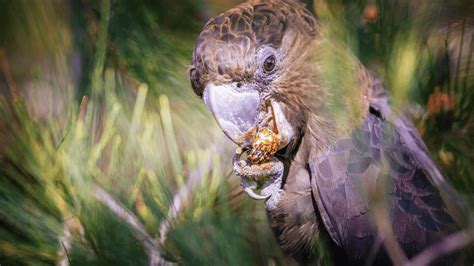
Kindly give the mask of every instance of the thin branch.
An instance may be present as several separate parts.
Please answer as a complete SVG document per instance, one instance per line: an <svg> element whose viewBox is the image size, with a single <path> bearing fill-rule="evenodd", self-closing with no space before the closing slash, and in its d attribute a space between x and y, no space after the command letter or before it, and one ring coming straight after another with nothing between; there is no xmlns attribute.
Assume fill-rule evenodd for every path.
<svg viewBox="0 0 474 266"><path fill-rule="evenodd" d="M83 96L81 102L80 107L80 111L78 116L78 120L76 121L84 122L85 120L86 110L88 101L88 97L87 96Z"/></svg>
<svg viewBox="0 0 474 266"><path fill-rule="evenodd" d="M64 264L66 265L70 265L71 262L69 254L68 249L66 246L63 241L61 241L62 247L64 248L66 259L67 257L68 264Z"/></svg>
<svg viewBox="0 0 474 266"><path fill-rule="evenodd" d="M191 194L192 189L198 184L201 179L202 175L201 169L198 166L190 175L187 181L185 186L180 189L175 193L173 197L173 201L171 207L168 212L167 216L160 225L160 244L164 245L171 225L171 221L173 221L177 216L182 207L182 203L188 200ZM211 170L211 159L209 159L206 165L206 171Z"/></svg>
<svg viewBox="0 0 474 266"><path fill-rule="evenodd" d="M144 227L137 218L137 217L125 209L122 204L117 201L110 195L101 188L97 186L94 188L96 199L103 203L105 205L114 213L134 229L137 238L144 242L144 245L147 251L147 253L150 259L149 265L174 265L174 263L167 261L161 257L160 252L155 240L147 233Z"/></svg>
<svg viewBox="0 0 474 266"><path fill-rule="evenodd" d="M60 238L61 247L63 247L58 251L60 259L57 265L60 266L69 266L71 263L69 254L68 249L70 249L71 245L71 235L69 227L66 220L65 222L64 220L63 233Z"/></svg>
<svg viewBox="0 0 474 266"><path fill-rule="evenodd" d="M365 261L364 265L366 266L373 265L377 255L379 251L382 246L384 240L382 236L380 235L379 235L374 242L371 249L366 261Z"/></svg>
<svg viewBox="0 0 474 266"><path fill-rule="evenodd" d="M473 243L474 241L474 229L470 229L466 230L463 230L446 237L441 241L427 248L420 253L412 259L403 265L407 266L430 265L431 263L440 258L448 255L452 253L460 250Z"/></svg>

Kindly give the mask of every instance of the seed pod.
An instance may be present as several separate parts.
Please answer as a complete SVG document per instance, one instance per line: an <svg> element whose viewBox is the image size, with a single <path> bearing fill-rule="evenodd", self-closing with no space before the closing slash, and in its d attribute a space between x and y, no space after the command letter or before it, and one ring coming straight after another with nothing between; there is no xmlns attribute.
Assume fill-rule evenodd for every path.
<svg viewBox="0 0 474 266"><path fill-rule="evenodd" d="M277 152L279 145L279 139L277 134L272 131L268 126L264 128L260 129L254 137L254 140L252 144L252 147L249 153L248 158L252 163L258 164L266 162Z"/></svg>

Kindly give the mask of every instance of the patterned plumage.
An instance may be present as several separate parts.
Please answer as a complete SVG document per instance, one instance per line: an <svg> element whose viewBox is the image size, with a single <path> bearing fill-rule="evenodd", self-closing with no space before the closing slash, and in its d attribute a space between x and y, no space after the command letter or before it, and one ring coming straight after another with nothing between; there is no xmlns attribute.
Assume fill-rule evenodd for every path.
<svg viewBox="0 0 474 266"><path fill-rule="evenodd" d="M442 187L446 192L451 190L431 158L415 127L405 118L391 115L385 97L380 97L378 102L370 105L370 112L363 124L346 137L339 138L333 147L326 152L314 156L309 162L310 172L313 177L311 183L320 215L332 239L339 245L350 251L349 256L354 260L364 260L379 235L371 212L374 208L374 196L382 190L387 205L390 225L397 240L407 256L411 257L431 244L441 240L445 234L458 229L456 224L437 186ZM380 82L375 82L373 90L383 92Z"/></svg>
<svg viewBox="0 0 474 266"><path fill-rule="evenodd" d="M217 82L250 80L254 75L256 70L252 58L246 55L254 54L259 46L268 45L277 48L282 46L285 32L289 31L288 26L293 27L292 31L311 36L316 34L315 20L311 14L305 9L288 1L254 1L236 7L207 22L196 43L190 72L192 87L197 94L201 96L205 84L211 80ZM289 20L299 19L303 19L305 23L290 24Z"/></svg>
<svg viewBox="0 0 474 266"><path fill-rule="evenodd" d="M331 242L335 252L340 252L345 256L336 258L348 263L363 263L371 256L378 262L389 262L383 243L386 237L377 225L378 210L385 210L382 216L389 224L396 240L409 258L458 227L448 194L455 194L430 157L428 151L413 125L405 118L392 112L388 104L386 93L380 82L343 47L330 43L320 34L322 30L314 16L299 2L288 0L253 0L240 5L210 20L205 26L196 43L190 70L191 83L196 94L202 97L228 136L238 144L237 135L244 135L253 128L241 127L241 123L258 124L257 112L262 112L263 103L271 99L275 110L274 119L285 143L272 160L273 168L266 163L264 168L252 162L238 159L234 167L244 186L262 187L262 199L266 199L269 221L283 250L302 263L317 260L314 249L318 241L325 239ZM252 183L252 177L261 177L263 173L272 177L265 185ZM326 77L334 74L341 75L345 81L334 82ZM256 111L244 109L248 98L262 103L248 105ZM265 63L274 59L275 67L269 70ZM234 110L230 112L222 108Z"/></svg>

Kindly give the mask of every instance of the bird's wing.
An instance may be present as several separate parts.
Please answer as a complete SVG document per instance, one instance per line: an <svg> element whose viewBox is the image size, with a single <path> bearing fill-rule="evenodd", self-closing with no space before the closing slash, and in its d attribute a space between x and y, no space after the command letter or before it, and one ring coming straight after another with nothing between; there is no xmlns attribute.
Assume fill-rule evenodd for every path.
<svg viewBox="0 0 474 266"><path fill-rule="evenodd" d="M319 212L327 230L335 242L346 250L352 259L362 259L369 254L379 235L374 220L374 211L380 202L387 204L385 210L395 237L409 257L439 239L444 233L456 226L438 189L439 186L448 186L436 165L430 157L425 146L415 128L405 119L395 116L390 112L382 86L378 82L372 90L371 111L362 126L356 129L348 137L339 139L329 151L312 159L309 163L311 174L311 186Z"/></svg>

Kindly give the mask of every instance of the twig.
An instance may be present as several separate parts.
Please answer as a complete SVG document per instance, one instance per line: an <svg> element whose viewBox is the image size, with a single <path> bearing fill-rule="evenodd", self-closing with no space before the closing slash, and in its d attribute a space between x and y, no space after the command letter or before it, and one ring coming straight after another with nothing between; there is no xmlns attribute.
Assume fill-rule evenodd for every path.
<svg viewBox="0 0 474 266"><path fill-rule="evenodd" d="M388 220L388 215L385 211L375 210L375 219L381 239L383 238L382 243L385 248L389 257L394 265L401 265L407 261L406 255L398 242L395 237L392 229L390 224Z"/></svg>
<svg viewBox="0 0 474 266"><path fill-rule="evenodd" d="M71 235L67 221L64 221L64 227L62 236L60 237L60 241L62 248L59 252L58 252L61 259L59 261L57 265L60 266L69 266L71 263L68 250L70 248L71 244Z"/></svg>
<svg viewBox="0 0 474 266"><path fill-rule="evenodd" d="M474 229L468 229L453 234L445 238L441 241L427 248L420 253L412 259L404 264L406 266L410 266L429 265L436 260L440 258L448 255L456 251L458 251L470 244L474 242Z"/></svg>
<svg viewBox="0 0 474 266"><path fill-rule="evenodd" d="M171 225L171 221L175 219L182 207L182 203L188 199L191 193L191 191L200 180L202 176L200 168L196 168L190 175L187 181L185 186L180 189L179 191L174 194L173 198L173 202L168 212L167 216L160 225L160 244L164 245ZM210 158L206 165L208 171L211 167Z"/></svg>
<svg viewBox="0 0 474 266"><path fill-rule="evenodd" d="M144 227L137 218L133 214L128 211L118 202L110 195L101 188L97 186L94 187L96 199L103 203L105 205L114 213L120 218L133 228L138 239L144 242L145 247L150 260L148 265L174 265L174 263L167 261L161 257L159 248L156 244L155 240L147 233Z"/></svg>
<svg viewBox="0 0 474 266"><path fill-rule="evenodd" d="M382 236L380 235L379 235L374 242L371 249L367 259L364 265L367 266L373 265L377 255L379 251L382 246L384 240Z"/></svg>
<svg viewBox="0 0 474 266"><path fill-rule="evenodd" d="M83 96L81 102L80 107L80 111L78 117L78 121L84 122L85 118L87 105L88 101L88 97L87 96Z"/></svg>
<svg viewBox="0 0 474 266"><path fill-rule="evenodd" d="M68 250L66 246L62 240L61 242L63 249L64 247L65 255L67 259L68 264L64 264L64 263L60 265L70 265L71 262Z"/></svg>

